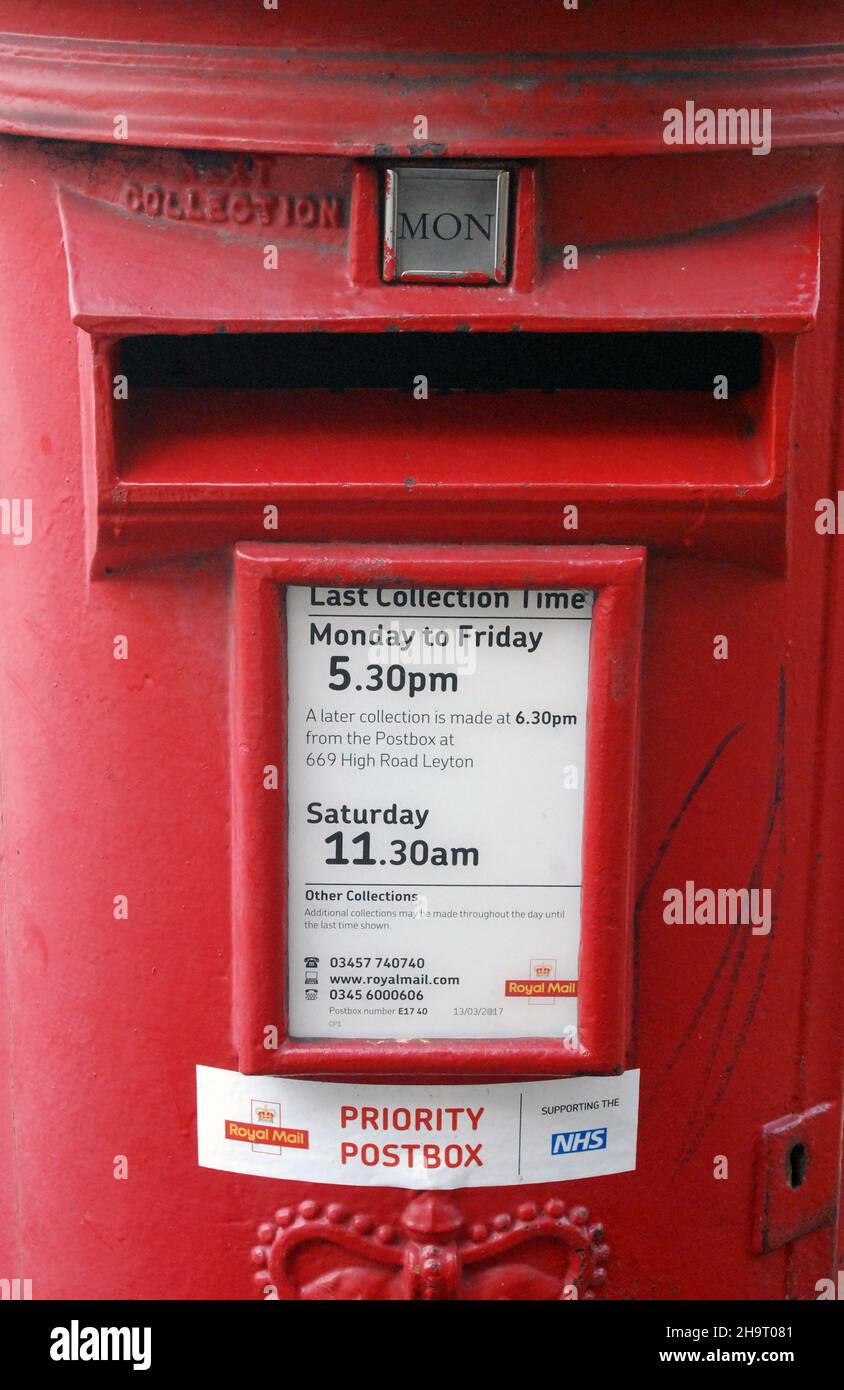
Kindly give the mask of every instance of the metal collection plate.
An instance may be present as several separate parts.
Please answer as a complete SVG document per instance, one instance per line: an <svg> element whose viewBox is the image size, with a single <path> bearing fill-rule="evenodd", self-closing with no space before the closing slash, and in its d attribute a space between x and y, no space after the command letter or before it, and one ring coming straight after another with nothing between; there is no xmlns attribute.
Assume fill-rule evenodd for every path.
<svg viewBox="0 0 844 1390"><path fill-rule="evenodd" d="M499 168L399 167L386 170L385 193L384 278L390 281L477 284L504 283L507 273L508 171Z"/></svg>

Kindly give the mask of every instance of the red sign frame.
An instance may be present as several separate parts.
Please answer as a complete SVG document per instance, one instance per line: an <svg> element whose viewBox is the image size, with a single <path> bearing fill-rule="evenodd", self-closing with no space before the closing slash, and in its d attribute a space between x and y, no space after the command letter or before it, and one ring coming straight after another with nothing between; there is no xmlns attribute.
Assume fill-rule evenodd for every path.
<svg viewBox="0 0 844 1390"><path fill-rule="evenodd" d="M235 697L233 743L233 809L234 1023L240 1070L253 1074L478 1077L616 1072L624 1069L629 1034L633 856L645 553L642 547L466 546L376 546L249 543L237 547L235 562ZM374 584L428 587L503 588L589 588L596 591L590 649L583 855L578 1047L559 1039L299 1040L288 1037L286 1004L287 822L286 744L287 680L286 614L280 591L289 585L366 586ZM279 768L277 790L267 790L264 779L267 766Z"/></svg>

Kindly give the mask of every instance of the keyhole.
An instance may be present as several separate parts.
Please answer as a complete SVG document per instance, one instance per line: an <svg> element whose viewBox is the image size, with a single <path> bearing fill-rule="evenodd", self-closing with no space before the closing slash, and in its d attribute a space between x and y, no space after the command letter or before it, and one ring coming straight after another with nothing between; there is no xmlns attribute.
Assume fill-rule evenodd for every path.
<svg viewBox="0 0 844 1390"><path fill-rule="evenodd" d="M788 1180L792 1189L800 1188L805 1179L808 1163L808 1156L806 1148L802 1143L798 1142L793 1145L789 1151L787 1158L788 1172Z"/></svg>

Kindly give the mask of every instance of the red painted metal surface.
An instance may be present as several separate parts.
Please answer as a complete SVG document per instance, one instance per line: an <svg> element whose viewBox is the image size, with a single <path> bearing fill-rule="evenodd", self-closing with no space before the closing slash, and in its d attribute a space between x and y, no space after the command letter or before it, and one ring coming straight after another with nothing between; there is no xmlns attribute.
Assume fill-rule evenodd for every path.
<svg viewBox="0 0 844 1390"><path fill-rule="evenodd" d="M31 543L0 533L4 944L0 977L0 1277L32 1278L34 1297L255 1297L276 1277L289 1297L560 1298L567 1284L609 1298L810 1298L841 1263L836 1225L840 1154L844 731L841 690L844 539L816 531L817 502L841 490L842 61L840 5L829 3L675 6L501 7L471 1L435 18L411 3L219 7L204 17L200 43L194 5L0 1L0 406L4 498L32 501ZM197 1168L194 1066L238 1067L232 847L234 546L254 541L378 550L390 545L627 546L647 548L635 871L630 982L632 1029L626 1064L642 1068L637 1171L581 1182L415 1198L401 1189L308 1188ZM766 340L759 386L722 403L701 392L448 395L411 405L389 392L341 396L142 387L115 401L116 341L126 333L341 331L453 330L752 329ZM384 161L399 156L512 160L520 187L513 272L506 288L383 286L378 275L378 179ZM689 98L701 105L770 105L773 153L664 146L661 113ZM663 891L686 883L771 887L775 908L772 932L663 922ZM793 1188L792 1125L808 1151L807 1196ZM429 143L413 144L416 113L429 119ZM262 269L265 244L279 247L279 270ZM568 244L582 250L577 272L561 268ZM578 532L563 530L565 505L579 507ZM278 531L266 536L265 505L278 505ZM713 659L715 636L729 637L729 659ZM113 138L118 114L128 116L128 139Z"/></svg>
<svg viewBox="0 0 844 1390"><path fill-rule="evenodd" d="M842 93L840 16L829 0L735 6L728 0L715 0L681 21L668 0L634 11L622 0L569 12L556 0L538 0L529 12L502 13L495 0L464 0L452 16L415 14L406 0L327 7L317 14L302 0L269 14L243 4L203 19L202 36L189 6L144 6L143 15L111 14L107 0L42 5L36 38L29 0L3 0L0 17L6 36L0 52L5 102L3 129L94 142L112 139L114 114L127 113L133 143L213 149L242 148L351 155L437 155L486 157L654 152L662 148L660 113L686 95L711 108L736 106L736 68L752 103L777 110L779 147L839 142ZM412 122L419 112L429 119L428 139L414 142Z"/></svg>
<svg viewBox="0 0 844 1390"><path fill-rule="evenodd" d="M378 274L378 170L357 162L335 172L330 161L265 160L250 177L279 202L320 181L343 208L343 226L300 230L250 225L224 228L125 214L126 187L195 188L197 163L163 155L146 174L104 155L90 175L78 167L62 168L59 195L74 321L80 326L81 381L86 397L86 476L98 490L87 516L95 568L123 565L129 552L148 559L187 549L265 538L263 506L281 503L296 538L409 540L462 538L468 504L482 539L552 541L560 536L554 510L573 503L582 509L580 541L644 542L741 561L751 544L761 564L783 568L785 443L793 380L793 338L814 323L818 292L818 211L812 178L801 183L799 163L744 217L732 199L748 175L733 163L717 171L731 202L728 226L713 217L708 198L698 206L708 235L672 220L668 237L642 225L628 245L623 216L593 207L583 225L545 239L536 257L535 170L519 171L513 276L506 289L385 285ZM478 331L753 330L766 333L765 389L719 403L710 396L666 391L491 395L481 412L472 396L432 394L422 415L412 398L394 391L326 393L316 414L298 391L191 394L196 409L184 412L181 391L141 387L114 403L115 338L131 333L217 331L454 330L462 326ZM561 202L595 202L586 178L563 187L553 160L541 171L546 223ZM204 175L199 185L220 188L245 174L230 157ZM559 257L570 233L584 237L578 272L563 270ZM282 272L263 269L264 238L280 246ZM438 362L421 341L420 364L436 388ZM712 167L712 156L690 155L690 201L698 171ZM241 422L243 449L231 450L228 425L233 413ZM630 178L622 162L610 160L595 177ZM614 483L611 515L600 505L608 477ZM691 528L686 509L692 491L702 504ZM191 502L191 534L187 535L179 508ZM380 448L373 455L369 432L376 418ZM187 247L198 273L183 274ZM149 279L151 255L160 278Z"/></svg>

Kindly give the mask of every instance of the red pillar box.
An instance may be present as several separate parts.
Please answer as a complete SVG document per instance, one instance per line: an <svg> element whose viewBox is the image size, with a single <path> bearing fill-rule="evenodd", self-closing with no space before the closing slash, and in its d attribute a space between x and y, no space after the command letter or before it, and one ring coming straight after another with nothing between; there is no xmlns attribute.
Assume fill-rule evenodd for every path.
<svg viewBox="0 0 844 1390"><path fill-rule="evenodd" d="M157 16L59 0L45 13L5 0L0 27L0 391L6 462L0 508L4 925L0 1134L0 1277L40 1298L813 1299L835 1275L841 1084L841 651L840 301L842 84L838 6L711 4L678 19L658 7L537 5L495 17L473 2L434 18L399 0L374 15L331 4L309 15L232 5L203 19L179 2Z"/></svg>

